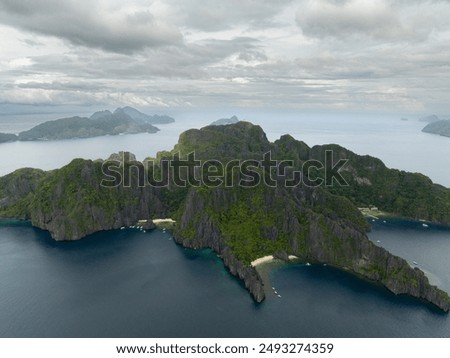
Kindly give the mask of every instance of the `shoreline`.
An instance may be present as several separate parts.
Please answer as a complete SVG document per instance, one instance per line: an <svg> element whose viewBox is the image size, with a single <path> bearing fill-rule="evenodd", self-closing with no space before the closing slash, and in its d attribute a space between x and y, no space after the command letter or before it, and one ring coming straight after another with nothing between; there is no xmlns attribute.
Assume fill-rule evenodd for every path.
<svg viewBox="0 0 450 358"><path fill-rule="evenodd" d="M158 219L154 219L152 220L155 225L157 225L163 223L169 223L173 224L177 222L176 221L170 218L160 218Z"/></svg>
<svg viewBox="0 0 450 358"><path fill-rule="evenodd" d="M269 255L257 259L253 261L252 261L250 265L253 267L257 267L257 266L262 264L265 263L271 262L275 260L276 259L272 256L274 255Z"/></svg>
<svg viewBox="0 0 450 358"><path fill-rule="evenodd" d="M274 289L270 277L270 275L274 268L277 267L295 262L295 260L299 260L299 257L292 255L288 255L288 261L276 258L272 254L267 256L261 257L251 262L251 267L254 267L260 276L263 284L263 288L266 298L273 296L281 297Z"/></svg>
<svg viewBox="0 0 450 358"><path fill-rule="evenodd" d="M253 267L256 267L265 263L268 263L276 261L280 261L284 263L288 263L294 260L299 259L297 256L293 255L289 255L288 257L288 261L286 262L283 260L276 258L272 255L268 255L268 256L261 257L251 262L251 264L249 264Z"/></svg>

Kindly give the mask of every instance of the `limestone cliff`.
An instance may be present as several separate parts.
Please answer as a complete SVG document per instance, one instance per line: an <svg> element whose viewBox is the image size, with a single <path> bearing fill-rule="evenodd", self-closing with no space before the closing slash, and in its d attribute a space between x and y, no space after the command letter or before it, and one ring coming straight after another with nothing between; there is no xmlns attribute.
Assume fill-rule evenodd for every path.
<svg viewBox="0 0 450 358"><path fill-rule="evenodd" d="M404 260L375 245L367 238L364 227L359 227L341 217L330 218L309 208L305 202L286 199L296 195L276 189L264 189L264 191L251 194L221 189L213 189L207 193L192 189L188 196L182 217L175 232L176 242L191 248L211 248L221 256L231 273L243 280L248 289L258 303L265 298L262 280L255 268L248 264L250 260L267 255L273 255L286 258L290 255L295 255L305 262L312 262L326 264L349 271L368 280L380 283L395 294L407 294L427 301L447 312L450 307L450 300L446 293L431 284L420 269L414 269ZM255 196L263 200L257 204L267 207L284 203L284 207L273 221L269 213L259 212L253 200ZM240 215L256 211L259 218L264 220L252 226L251 222L255 218ZM234 214L238 210L240 214Z"/></svg>
<svg viewBox="0 0 450 358"><path fill-rule="evenodd" d="M175 241L189 248L211 248L220 255L231 273L242 279L257 302L264 300L263 284L258 272L249 264L255 259L268 255L283 257L294 255L305 261L329 264L381 284L396 294L407 294L430 302L447 312L450 301L446 293L431 285L420 270L411 268L406 261L371 243L366 236L368 224L357 209L358 203L379 204L397 210L402 216L421 217L444 223L450 222L450 190L435 185L423 175L400 172L386 168L382 162L375 158L358 156L339 146L309 147L287 135L274 143L270 143L262 129L247 122L240 122L233 125L208 127L183 133L173 151L161 153L158 158L169 157L178 151L183 155L195 151L198 160L262 159L263 154L270 151L273 158L293 161L293 169L301 170L304 163L311 159L320 160L326 150L332 149L336 157L349 159L348 165L343 170L343 174L349 182L349 186L309 186L308 180L292 188L285 185L283 175L275 175L276 186L261 185L251 187L222 185L213 188L204 185L181 187L170 181L168 186L159 188L142 181L132 155L120 162L121 155L114 155L110 158L123 173L130 173L130 185L102 186L105 174L102 168L105 162L76 159L63 168L49 172L27 169L20 170L0 179L0 217L28 218L35 226L49 231L55 240L77 240L95 232L133 225L140 219L150 220L157 217L173 217L178 223L174 230ZM237 183L244 175L229 171ZM159 173L161 166L147 170ZM266 169L259 167L260 175ZM319 169L314 175L322 175Z"/></svg>

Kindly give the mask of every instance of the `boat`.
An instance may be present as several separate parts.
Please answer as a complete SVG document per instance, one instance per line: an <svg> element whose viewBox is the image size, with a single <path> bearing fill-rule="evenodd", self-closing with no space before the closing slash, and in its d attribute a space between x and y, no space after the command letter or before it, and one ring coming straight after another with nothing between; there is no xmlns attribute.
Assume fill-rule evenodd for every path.
<svg viewBox="0 0 450 358"><path fill-rule="evenodd" d="M424 223L421 225L426 228L430 226Z"/></svg>
<svg viewBox="0 0 450 358"><path fill-rule="evenodd" d="M308 262L307 261L306 266L310 266L312 265Z"/></svg>
<svg viewBox="0 0 450 358"><path fill-rule="evenodd" d="M126 228L124 227L119 228L122 230L123 230Z"/></svg>
<svg viewBox="0 0 450 358"><path fill-rule="evenodd" d="M381 241L379 240L375 241L378 243L381 243Z"/></svg>
<svg viewBox="0 0 450 358"><path fill-rule="evenodd" d="M277 296L280 298L281 298L281 295L278 294Z"/></svg>
<svg viewBox="0 0 450 358"><path fill-rule="evenodd" d="M416 261L413 261L414 266L415 265L419 265L418 264Z"/></svg>

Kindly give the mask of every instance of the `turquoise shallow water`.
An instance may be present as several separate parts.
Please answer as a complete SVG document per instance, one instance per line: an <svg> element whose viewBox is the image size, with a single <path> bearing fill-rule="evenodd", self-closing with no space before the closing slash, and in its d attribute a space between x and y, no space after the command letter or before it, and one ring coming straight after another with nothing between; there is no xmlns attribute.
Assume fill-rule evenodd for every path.
<svg viewBox="0 0 450 358"><path fill-rule="evenodd" d="M52 241L47 233L21 223L1 222L0 230L0 337L450 337L450 318L434 308L409 297L396 297L383 288L358 279L347 273L329 267L319 266L291 265L278 267L271 274L271 282L283 298L271 297L261 304L255 304L240 282L230 275L215 254L208 250L194 251L175 245L169 234L158 230L149 233L127 230L98 233L80 241L59 243ZM417 262L444 288L450 291L450 267L447 259L450 252L450 230L432 227L425 229L418 223L390 220L375 222L370 238L395 253Z"/></svg>

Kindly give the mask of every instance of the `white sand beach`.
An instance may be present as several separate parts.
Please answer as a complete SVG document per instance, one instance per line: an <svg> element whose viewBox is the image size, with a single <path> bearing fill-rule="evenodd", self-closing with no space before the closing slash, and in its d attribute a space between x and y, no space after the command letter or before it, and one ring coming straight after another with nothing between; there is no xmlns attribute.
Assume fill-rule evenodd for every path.
<svg viewBox="0 0 450 358"><path fill-rule="evenodd" d="M255 267L264 263L272 262L272 261L276 260L272 255L268 255L257 259L251 262L251 266ZM289 255L288 258L289 260L293 260L298 259L298 257L294 255Z"/></svg>
<svg viewBox="0 0 450 358"><path fill-rule="evenodd" d="M176 221L170 218L166 218L162 219L154 219L152 220L155 225L162 223L175 223Z"/></svg>
<svg viewBox="0 0 450 358"><path fill-rule="evenodd" d="M274 260L274 257L271 255L267 256L265 256L257 259L251 262L251 266L255 267L264 263L270 262Z"/></svg>

